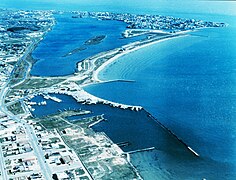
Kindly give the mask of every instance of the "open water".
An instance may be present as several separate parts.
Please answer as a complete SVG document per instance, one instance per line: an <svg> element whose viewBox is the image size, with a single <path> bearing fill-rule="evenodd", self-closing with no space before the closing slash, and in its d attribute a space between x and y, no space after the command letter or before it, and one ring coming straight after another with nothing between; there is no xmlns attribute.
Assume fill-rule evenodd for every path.
<svg viewBox="0 0 236 180"><path fill-rule="evenodd" d="M87 91L95 95L106 99L129 104L141 105L199 154L201 158L195 158L190 155L176 142L174 138L166 138L166 148L150 153L133 154L130 158L145 179L236 179L236 150L235 143L236 125L235 121L236 117L236 41L235 2L177 1L135 1L129 0L99 1L95 4L90 1L82 2L71 1L71 5L67 0L60 3L53 1L24 1L2 0L0 4L1 8L36 9L79 10L142 13L160 14L230 23L227 28L204 29L193 33L189 36L170 40L145 48L120 58L117 62L104 69L99 76L106 80L121 78L136 81L132 83L108 83L86 87ZM122 44L114 34L123 30L124 26L119 22L100 22L92 20L95 28L88 26L87 22L81 21L77 24L78 19L67 18L62 16L57 16L58 23L34 52L33 56L38 60L30 73L35 75L46 76L65 75L75 72L76 62L82 59L100 51L96 46L93 51L86 51L63 59L61 56L68 51L78 47L85 41L95 35L100 35L106 33L106 27L111 33L111 44L109 38L105 39L103 51L115 44L112 48ZM159 139L156 135L154 125L146 121L138 120L139 123L134 126L136 117L127 115L123 117L109 109L105 109L107 114L114 115L111 122L98 124L93 129L106 132L114 142L119 142L120 132L116 127L122 128L127 121L131 125L124 131L123 135L127 137L134 131L141 128L151 132L151 136L146 136L149 140L141 139L140 146L145 141L155 145ZM51 113L69 106L74 107L73 100L68 99L59 108L57 102L51 106L42 106L37 108L35 112L46 113ZM181 154L173 153L173 149L179 150ZM57 35L53 36L55 30ZM68 24L73 28L69 29ZM84 26L84 31L80 29ZM116 27L115 31L112 27Z"/></svg>
<svg viewBox="0 0 236 180"><path fill-rule="evenodd" d="M128 39L123 39L121 33L126 29L126 23L118 21L100 21L96 19L88 18L71 18L75 14L69 13L64 14L56 14L55 16L57 24L53 28L45 37L39 44L38 46L32 54L33 57L36 61L31 71L31 75L42 76L59 76L73 74L76 70L76 64L84 59L104 51L112 50L130 42L131 42L141 38L139 37ZM89 45L85 45L85 42L90 39L101 35L107 36L98 44ZM82 50L70 55L67 54L78 48L82 48Z"/></svg>
<svg viewBox="0 0 236 180"><path fill-rule="evenodd" d="M193 33L189 36L170 40L145 48L119 58L115 63L110 65L101 72L99 76L102 80L123 79L135 80L131 83L105 83L91 86L84 88L89 92L99 97L122 103L141 105L181 139L195 150L205 160L210 159L220 166L223 163L227 168L227 173L220 172L225 175L230 173L230 177L235 177L236 150L236 141L235 137L236 129L236 125L235 121L236 117L236 55L235 51L236 43L235 24L231 24L228 28L208 29L204 29Z"/></svg>

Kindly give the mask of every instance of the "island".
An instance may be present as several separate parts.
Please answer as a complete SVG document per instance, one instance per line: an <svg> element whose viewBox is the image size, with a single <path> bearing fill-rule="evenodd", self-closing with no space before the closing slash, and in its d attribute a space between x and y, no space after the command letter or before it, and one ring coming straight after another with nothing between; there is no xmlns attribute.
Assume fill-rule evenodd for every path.
<svg viewBox="0 0 236 180"><path fill-rule="evenodd" d="M44 106L49 99L59 104L63 101L54 94L63 94L72 97L79 103L87 107L101 105L117 108L124 112L130 111L135 114L145 114L146 118L154 119L160 127L184 146L196 157L201 156L176 136L147 112L140 106L121 104L96 97L85 91L83 87L91 84L104 82L98 78L98 73L109 64L114 62L119 57L155 43L181 37L188 36L190 32L199 28L218 27L225 27L226 23L205 22L200 20L176 18L167 16L153 15L140 15L103 12L87 12L73 11L71 18L94 18L100 21L109 20L127 22L127 29L121 34L125 38L130 38L145 35L144 38L117 48L88 57L77 63L77 72L68 76L52 77L31 76L30 71L36 60L32 58L32 53L40 42L56 23L53 15L62 12L50 11L17 11L0 9L0 19L1 24L0 29L0 118L0 150L1 170L0 179L62 179L142 179L142 176L130 161L130 155L135 152L124 152L121 147L128 146L129 142L114 143L105 133L93 131L92 127L96 124L106 120L103 114L95 115L89 110L79 109L61 110L56 113L39 118L32 114L35 105ZM78 47L65 54L64 58L84 50L89 46L99 45L106 39L106 35L99 35L90 38ZM69 116L87 116L75 121L68 121ZM33 102L35 96L41 96L45 99L40 102ZM148 147L136 151L152 151L156 147ZM123 81L121 78L114 81Z"/></svg>

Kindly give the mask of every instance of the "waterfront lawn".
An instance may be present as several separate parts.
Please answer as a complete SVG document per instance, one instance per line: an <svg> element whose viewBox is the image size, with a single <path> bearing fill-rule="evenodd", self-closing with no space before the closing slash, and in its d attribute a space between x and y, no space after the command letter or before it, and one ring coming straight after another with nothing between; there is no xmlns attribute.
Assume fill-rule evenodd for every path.
<svg viewBox="0 0 236 180"><path fill-rule="evenodd" d="M17 102L13 104L8 106L7 109L13 113L14 115L23 114L24 112L23 108L22 107L20 102Z"/></svg>
<svg viewBox="0 0 236 180"><path fill-rule="evenodd" d="M23 83L13 88L16 89L37 89L49 87L64 81L67 78L59 78L61 77L55 78L42 78L36 77L33 77L26 79Z"/></svg>

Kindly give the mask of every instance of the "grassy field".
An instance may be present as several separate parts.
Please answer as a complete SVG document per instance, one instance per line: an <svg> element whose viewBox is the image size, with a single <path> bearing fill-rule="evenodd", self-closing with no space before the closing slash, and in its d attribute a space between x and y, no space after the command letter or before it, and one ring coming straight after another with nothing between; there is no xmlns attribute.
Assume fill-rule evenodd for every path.
<svg viewBox="0 0 236 180"><path fill-rule="evenodd" d="M66 79L64 78L57 78L59 79L53 78L31 78L33 77L26 79L23 83L13 88L16 89L36 89L49 87L53 85L57 84L64 81Z"/></svg>
<svg viewBox="0 0 236 180"><path fill-rule="evenodd" d="M103 133L97 133L87 126L91 125L90 124L103 119L103 115L97 116L93 116L86 118L79 118L79 115L85 114L89 114L89 111L79 110L71 110L69 111L65 111L39 118L32 118L29 120L36 121L38 125L40 125L47 130L57 129L63 140L68 146L74 150L85 166L92 176L96 179L139 179L133 167L127 162L126 157L119 153L121 152L116 150L117 146ZM74 116L78 116L78 120L68 121L66 117ZM51 139L51 141L59 141L56 137L55 139ZM88 177L84 176L85 180ZM80 172L81 174L84 172Z"/></svg>
<svg viewBox="0 0 236 180"><path fill-rule="evenodd" d="M19 114L23 114L24 112L23 108L22 107L20 102L17 102L7 107L7 109L13 113L15 115Z"/></svg>
<svg viewBox="0 0 236 180"><path fill-rule="evenodd" d="M16 64L12 74L10 84L12 85L16 84L21 81L24 77L27 69L29 65L28 64L27 62L23 61L18 61L17 64Z"/></svg>

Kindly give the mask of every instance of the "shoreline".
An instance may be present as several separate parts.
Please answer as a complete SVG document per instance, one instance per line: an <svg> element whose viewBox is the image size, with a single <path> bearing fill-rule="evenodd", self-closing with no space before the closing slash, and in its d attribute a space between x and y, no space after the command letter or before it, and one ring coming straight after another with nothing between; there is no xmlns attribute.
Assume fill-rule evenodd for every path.
<svg viewBox="0 0 236 180"><path fill-rule="evenodd" d="M72 97L78 101L84 100L87 104L104 104L109 105L115 108L125 109L129 109L132 111L138 111L143 110L148 113L144 108L140 106L130 105L123 104L115 102L100 98L89 93L83 89L83 87L89 85L101 82L106 82L99 79L98 75L101 71L120 57L143 48L153 45L157 43L173 39L171 38L176 38L188 36L187 32L182 32L180 33L176 33L172 35L168 35L163 37L155 37L150 39L146 39L142 41L137 41L113 50L107 52L103 52L100 54L94 56L94 58L89 58L92 63L92 68L88 68L84 73L80 74L75 74L67 77L67 79L63 82L74 82L81 78L82 79L87 76L90 81L90 83L85 82L78 84L77 88L75 84L68 84L63 88L69 87L77 90L75 95L75 93L68 91L63 92L59 89L64 87L61 83L57 84L60 88L53 87L43 89L50 93L50 89L55 93L55 88L58 90L58 94L66 94ZM182 141L170 131L167 131L175 138L186 146L189 147ZM96 61L100 59L100 58L104 58L106 61L99 64L95 64ZM162 125L161 128L168 129ZM124 50L120 51L122 47ZM112 56L109 59L108 56ZM60 78L59 76L54 78ZM131 165L133 164L128 161ZM81 61L83 62L87 60Z"/></svg>
<svg viewBox="0 0 236 180"><path fill-rule="evenodd" d="M195 32L192 30L187 30L189 31L180 32L176 33L173 35L162 38L149 42L143 41L145 42L142 42L138 41L124 46L128 48L131 47L131 49L120 52L112 57L108 60L103 63L94 71L92 71L92 77L90 77L92 81L91 83L87 83L80 85L81 89L84 93L85 94L87 94L87 97L93 97L96 99L103 100L102 104L109 104L114 106L112 107L117 107L123 109L127 109L131 107L137 110L143 110L147 113L150 118L154 120L157 124L165 130L172 136L185 146L185 148L191 152L193 156L197 157L201 156L186 143L174 133L164 125L160 122L153 116L143 107L142 106L128 105L111 101L104 99L100 98L85 91L83 87L98 83L103 83L112 81L114 81L110 79L108 80L102 80L98 78L99 73L109 65L113 63L119 58L130 53L134 52L138 50L158 43L177 38L183 37L190 36L189 32ZM105 55L103 54L100 56L94 58L98 59L116 52L118 50L114 50L111 52L105 53ZM132 48L133 43L134 44L136 45ZM127 107L125 108L121 108L122 106ZM136 43L141 43L141 46L140 44ZM122 105L121 106L121 107L118 106ZM133 110L132 108L130 109Z"/></svg>
<svg viewBox="0 0 236 180"><path fill-rule="evenodd" d="M159 43L176 38L185 37L185 36L189 36L188 32L193 32L192 30L190 31L188 31L176 33L170 36L166 36L162 38L154 40L155 41L147 42L141 42L139 41L123 46L124 47L130 48L131 47L132 49L126 50L122 52L119 53L113 57L101 64L92 74L92 78L93 82L88 84L83 84L82 87L88 86L89 85L94 84L94 81L100 83L106 82L108 80L101 80L99 77L99 73L109 65L113 63L119 58L123 56L136 51L143 48ZM139 44L135 45L137 43L145 43L143 44ZM134 43L134 47L132 48L132 46ZM109 54L110 53L106 54L109 55Z"/></svg>
<svg viewBox="0 0 236 180"><path fill-rule="evenodd" d="M37 96L37 93L45 92L45 94L40 94L46 99L54 100L57 104L63 101L55 96L50 96L50 91L54 94L61 94L70 96L82 104L98 104L104 104L104 105L119 109L126 109L132 111L145 111L148 118L154 120L159 126L185 146L186 149L198 158L200 155L181 139L176 135L156 118L149 113L146 109L141 106L127 105L100 98L87 92L83 87L94 84L101 83L105 83L113 81L132 81L134 80L120 79L115 79L107 80L101 76L99 77L99 73L103 74L105 68L112 68L110 65L116 62L117 59L128 54L158 43L177 38L191 36L191 32L195 32L193 30L177 32L172 34L158 35L158 33L152 36L148 33L153 33L152 30L146 30L147 35L146 38L111 50L102 52L76 63L76 73L65 75L52 77L48 76L32 76L30 73L34 61L27 58L32 57L32 53L37 47L51 29L49 29L42 37L27 53L26 58L21 58L30 65L24 69L23 78L20 82L8 88L14 93L3 92L3 95L7 94L7 98L11 99L10 95L14 94L13 98L20 102L20 106L24 106L23 110L25 113L20 117L24 125L27 116L32 117L32 120L35 120L31 113L27 104L28 97L33 96ZM100 138L96 143L93 138L90 144L92 146L84 146L92 153L89 153L84 156L84 152L76 154L77 157L82 164L84 169L91 179L92 179L104 174L95 174L92 168L90 171L90 163L97 162L105 165L104 167L114 172L108 158L113 157L109 156L107 143L104 147L104 154L100 147L103 147L103 143ZM123 151L120 146L116 143L108 136L104 132L98 133L94 132L92 127L95 123L99 123L100 119L89 125L87 129L81 126L82 133L89 129L92 135L102 137L104 137L107 142L111 143L111 151L112 155L116 153L117 157L115 160L116 165L123 162L122 167L126 167L124 162L128 162L129 167L136 177L142 179L142 165L140 169L132 164L130 154L134 153L134 151L128 152ZM58 135L61 141L65 143L65 145L75 153L76 148L79 147L81 150L83 146L73 146L73 142L81 142L81 139L86 140L90 138L89 133L86 134L78 134L78 139L70 138L71 142L63 138L64 134L60 133ZM159 167L155 166L155 168L159 170L149 169L147 171L153 171L158 175L155 177L159 177L159 173L165 173L165 166L161 167L163 162L159 159L160 165ZM119 59L123 62L122 66L127 67L127 62L123 59ZM100 148L97 152L97 148L91 149L97 145ZM76 131L70 129L70 133L72 134ZM74 125L68 121L64 121L70 125ZM151 146L150 150L154 150L156 148ZM46 105L43 102L38 102L42 105ZM65 109L65 113L69 112L70 110ZM50 163L45 161L49 166L51 168ZM139 152L145 149L141 149L135 152ZM6 107L8 108L7 102L2 102L7 105ZM142 61L146 62L144 56ZM143 169L145 170L150 167L148 166ZM57 114L62 114L60 110ZM56 124L63 128L61 124ZM99 154L94 156L94 152ZM118 170L117 172L126 173ZM142 67L138 61L139 67ZM47 120L51 122L52 118ZM161 157L162 153L157 155ZM36 129L32 131L36 133ZM34 151L39 149L34 148ZM41 159L38 158L38 163ZM24 87L22 88L16 89L19 87ZM2 98L5 100L6 96ZM124 111L122 110L118 115ZM130 54L134 56L136 54ZM144 160L141 157L140 160ZM128 57L126 60L129 61ZM177 44L178 47L179 42Z"/></svg>
<svg viewBox="0 0 236 180"><path fill-rule="evenodd" d="M184 37L189 36L188 31L184 31L186 32L181 32L170 35L165 36L151 39L146 39L143 41L137 41L121 47L126 49L123 51L118 51L121 49L119 48L106 52L102 52L101 54L95 55L95 58L88 58L94 63L97 59L106 57L110 55L114 55L106 61L99 65L98 66L97 70L95 65L92 69L92 74L90 74L89 79L92 81L89 83L82 83L76 87L73 83L71 84L67 84L64 88L69 87L72 89L76 89L76 94L72 92L68 91L63 93L58 86L55 90L53 87L44 89L49 93L55 93L67 95L71 96L78 102L84 101L84 103L91 104L103 104L108 105L114 108L127 109L134 111L139 111L144 110L148 114L149 114L152 119L170 134L185 146L191 153L197 157L200 155L195 151L183 141L177 137L174 133L162 124L145 109L141 106L135 105L129 105L115 102L100 98L89 93L82 88L92 84L106 82L99 79L98 74L105 68L110 64L115 62L119 58L125 55L146 47L162 42L176 38ZM66 82L74 81L81 76L75 74L68 76ZM40 41L34 46L31 52L35 49ZM86 77L86 71L81 75ZM59 83L59 87L63 88L63 85ZM57 88L58 92L55 92ZM27 75L29 73L29 69L28 71ZM57 78L59 77L54 77Z"/></svg>

